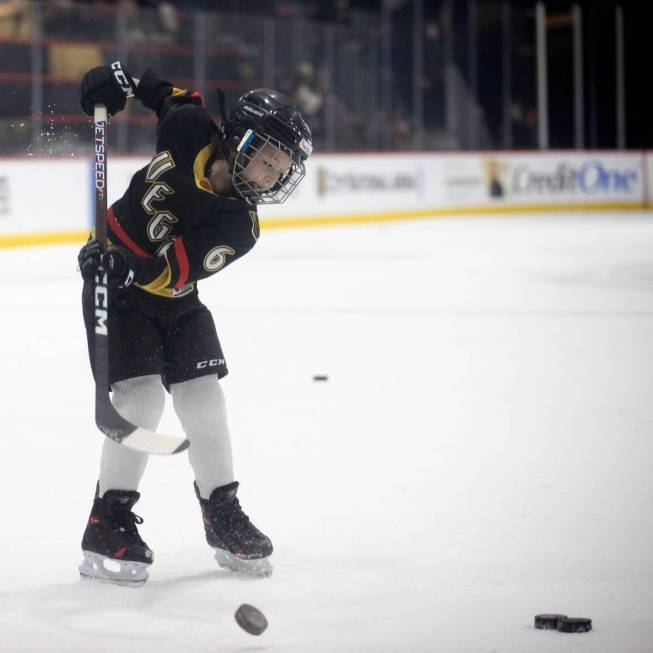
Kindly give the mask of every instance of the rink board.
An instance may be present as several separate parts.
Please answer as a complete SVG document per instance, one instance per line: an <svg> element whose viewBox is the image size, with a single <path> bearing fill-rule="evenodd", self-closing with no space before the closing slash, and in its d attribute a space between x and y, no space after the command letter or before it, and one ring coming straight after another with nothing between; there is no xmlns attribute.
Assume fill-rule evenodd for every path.
<svg viewBox="0 0 653 653"><path fill-rule="evenodd" d="M528 212L574 210L620 210L650 208L653 183L652 155L645 152L558 152L532 152L340 154L315 155L308 163L306 178L289 201L282 205L261 207L259 212L263 228L280 228L490 213ZM92 160L0 159L0 246L11 246L82 240L93 222ZM110 203L123 193L133 173L148 162L144 157L117 157L109 162L108 195Z"/></svg>

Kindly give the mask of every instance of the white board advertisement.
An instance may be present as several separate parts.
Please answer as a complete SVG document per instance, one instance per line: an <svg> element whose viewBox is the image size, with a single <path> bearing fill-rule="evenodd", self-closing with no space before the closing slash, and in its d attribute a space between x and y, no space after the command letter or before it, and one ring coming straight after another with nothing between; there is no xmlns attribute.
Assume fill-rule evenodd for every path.
<svg viewBox="0 0 653 653"><path fill-rule="evenodd" d="M386 154L371 156L325 155L316 157L309 163L307 177L296 196L283 205L263 208L260 215L280 219L300 216L311 217L383 213L397 211L441 211L448 208L478 210L508 208L542 209L563 205L577 205L590 208L642 207L644 200L643 160L641 154L566 154L562 153L530 154L499 153L477 154Z"/></svg>
<svg viewBox="0 0 653 653"><path fill-rule="evenodd" d="M434 215L489 212L553 210L557 208L610 209L650 207L653 184L653 155L639 152L530 152L522 153L489 152L473 153L317 154L307 163L307 177L285 204L259 207L262 226L358 221ZM91 159L70 161L52 160L0 159L0 236L19 234L48 234L88 229L94 218ZM149 161L143 157L114 157L108 165L108 198L111 203L123 194L133 173Z"/></svg>
<svg viewBox="0 0 653 653"><path fill-rule="evenodd" d="M82 228L89 223L90 209L88 187L91 182L88 172L88 164L84 161L49 162L42 160L0 159L0 234L64 231Z"/></svg>

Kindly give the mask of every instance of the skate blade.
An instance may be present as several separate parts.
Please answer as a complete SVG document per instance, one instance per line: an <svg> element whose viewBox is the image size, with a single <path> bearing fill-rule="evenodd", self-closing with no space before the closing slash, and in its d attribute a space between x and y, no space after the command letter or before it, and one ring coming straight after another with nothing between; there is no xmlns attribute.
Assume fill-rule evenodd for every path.
<svg viewBox="0 0 653 653"><path fill-rule="evenodd" d="M248 559L239 558L230 552L222 549L215 549L215 558L219 565L234 572L255 577L268 577L272 575L273 567L268 558Z"/></svg>
<svg viewBox="0 0 653 653"><path fill-rule="evenodd" d="M149 576L147 569L150 564L132 561L119 561L93 552L83 551L84 557L82 563L79 567L79 572L82 578L96 580L100 582L133 587L142 586L147 580Z"/></svg>

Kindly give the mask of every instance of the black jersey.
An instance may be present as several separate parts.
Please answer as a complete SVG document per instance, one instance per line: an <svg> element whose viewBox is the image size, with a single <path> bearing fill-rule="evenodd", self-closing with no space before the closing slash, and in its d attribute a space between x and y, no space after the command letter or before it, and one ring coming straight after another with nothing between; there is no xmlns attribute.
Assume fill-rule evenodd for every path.
<svg viewBox="0 0 653 653"><path fill-rule="evenodd" d="M149 164L134 174L123 197L112 205L108 213L109 236L113 244L125 246L140 256L163 258L166 268L153 282L139 287L148 292L170 298L181 297L195 291L196 282L213 274L246 253L254 246L259 234L259 226L256 208L233 196L220 196L214 192L207 178L207 167L213 154L217 127L203 106L200 95L177 89L148 69L138 85L136 95L145 106L155 111L158 117L156 153Z"/></svg>

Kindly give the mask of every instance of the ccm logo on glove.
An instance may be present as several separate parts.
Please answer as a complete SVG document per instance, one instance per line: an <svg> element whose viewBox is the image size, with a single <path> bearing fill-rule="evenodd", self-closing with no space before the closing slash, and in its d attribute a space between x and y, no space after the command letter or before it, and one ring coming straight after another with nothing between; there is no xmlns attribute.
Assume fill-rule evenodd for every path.
<svg viewBox="0 0 653 653"><path fill-rule="evenodd" d="M105 106L109 115L113 116L124 109L127 98L135 96L135 83L127 69L119 60L109 65L98 66L88 71L82 79L80 101L82 109L88 116L94 116L94 105L101 104Z"/></svg>
<svg viewBox="0 0 653 653"><path fill-rule="evenodd" d="M123 71L121 63L117 61L111 64L111 68L113 71L114 77L117 82L127 97L134 97L134 90L132 84L130 80L130 76Z"/></svg>

